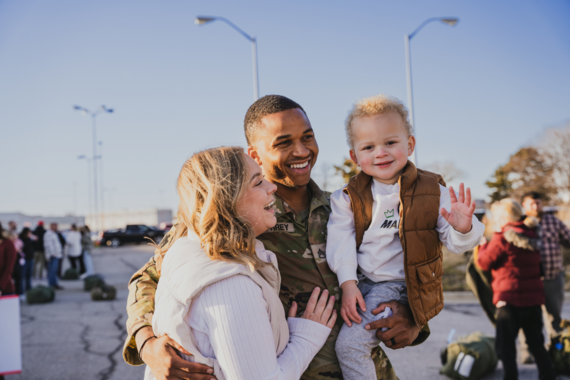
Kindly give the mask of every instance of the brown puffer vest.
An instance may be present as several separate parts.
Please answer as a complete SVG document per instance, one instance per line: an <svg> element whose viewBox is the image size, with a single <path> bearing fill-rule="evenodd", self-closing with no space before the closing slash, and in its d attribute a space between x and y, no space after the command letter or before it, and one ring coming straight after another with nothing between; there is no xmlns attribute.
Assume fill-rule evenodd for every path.
<svg viewBox="0 0 570 380"><path fill-rule="evenodd" d="M446 186L443 178L439 175L416 168L414 164L408 161L399 180L400 190L400 217L399 236L404 254L404 267L410 307L417 325L422 328L429 320L437 315L443 309L442 264L442 246L436 229L439 212L440 198L440 184ZM349 195L354 216L357 248L361 245L364 233L369 227L372 219L373 197L371 189L373 178L361 171L360 173L351 178L344 192Z"/></svg>

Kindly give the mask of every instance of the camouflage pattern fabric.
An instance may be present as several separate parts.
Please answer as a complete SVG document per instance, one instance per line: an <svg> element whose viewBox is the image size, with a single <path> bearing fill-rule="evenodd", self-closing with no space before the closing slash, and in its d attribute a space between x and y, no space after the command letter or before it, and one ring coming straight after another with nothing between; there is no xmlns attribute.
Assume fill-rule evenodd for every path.
<svg viewBox="0 0 570 380"><path fill-rule="evenodd" d="M324 346L317 354L301 378L303 380L343 379L335 350L335 343L344 320L340 319L341 293L336 274L330 270L326 260L326 247L327 225L331 211L329 199L330 193L321 191L319 187L311 180L309 187L311 198L309 215L306 222L281 199L277 195L274 205L277 222L276 226L258 237L265 247L276 254L282 279L280 298L287 313L294 300L298 305L298 316L302 315L313 289L318 286L322 289L327 289L336 299L335 308L338 314L337 322ZM385 353L379 347L372 352L377 371L377 378L382 380L397 379L393 368Z"/></svg>
<svg viewBox="0 0 570 380"><path fill-rule="evenodd" d="M156 268L156 263L153 256L143 267L132 276L128 286L129 290L129 294L127 304L127 310L128 318L126 323L127 331L127 336L123 351L123 358L128 364L135 365L140 365L145 364L139 356L134 335L140 329L147 326L152 326L152 318L154 311L154 300L159 278ZM175 224L162 241L161 244L165 244L168 239L174 235L176 226Z"/></svg>
<svg viewBox="0 0 570 380"><path fill-rule="evenodd" d="M330 294L336 297L335 307L339 315L337 322L324 346L315 357L301 379L310 380L343 379L334 348L343 321L340 317L340 289L336 275L330 269L326 261L326 244L327 224L331 210L329 201L330 193L321 191L312 180L308 187L312 196L308 219L304 220L277 196L274 206L277 222L276 226L258 237L264 244L266 249L273 251L277 255L279 268L282 278L280 298L287 313L293 301L299 303L298 316L303 313L310 295L315 287L328 290ZM138 355L134 335L140 328L151 325L154 308L154 296L159 277L156 270L154 257L131 278L129 289L127 330L128 335L124 348L123 356L126 362L132 365L144 364ZM379 347L372 352L379 380L391 380L398 379L388 358L382 349ZM424 329L414 344L422 343L429 334L429 329ZM161 244L165 244L174 236L175 224L170 232L165 236Z"/></svg>

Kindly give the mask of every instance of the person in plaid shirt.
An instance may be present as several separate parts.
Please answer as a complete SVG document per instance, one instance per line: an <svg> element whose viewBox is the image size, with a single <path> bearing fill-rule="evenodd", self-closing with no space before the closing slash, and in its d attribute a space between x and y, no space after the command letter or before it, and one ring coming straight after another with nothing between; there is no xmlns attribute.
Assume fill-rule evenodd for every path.
<svg viewBox="0 0 570 380"><path fill-rule="evenodd" d="M561 318L561 312L564 298L565 274L561 249L561 245L570 249L570 229L560 220L553 215L543 213L543 206L542 195L537 192L527 192L522 199L522 204L525 210L527 216L533 216L540 219L541 246L540 250L541 256L541 262L544 272L544 277L543 281L546 299L545 304L546 314L551 323L544 322L548 333L551 337L562 330L560 326ZM523 350L524 345L521 338L521 357L524 363L532 361L528 355Z"/></svg>

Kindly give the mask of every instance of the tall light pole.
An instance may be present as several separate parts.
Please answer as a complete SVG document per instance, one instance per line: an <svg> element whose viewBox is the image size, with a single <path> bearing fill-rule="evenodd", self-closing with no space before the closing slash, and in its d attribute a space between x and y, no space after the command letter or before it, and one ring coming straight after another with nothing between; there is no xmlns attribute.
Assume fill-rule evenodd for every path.
<svg viewBox="0 0 570 380"><path fill-rule="evenodd" d="M84 155L81 155L77 157L80 160L85 160L87 164L87 176L88 182L87 180L88 188L88 211L93 214L92 198L91 191L92 193L91 186L91 160L88 156Z"/></svg>
<svg viewBox="0 0 570 380"><path fill-rule="evenodd" d="M252 43L253 76L254 96L254 101L259 99L259 85L258 72L257 51L257 47L256 38L250 36L230 21L225 18L221 17L199 16L194 19L195 25L202 25L216 20L224 22L230 26L238 32Z"/></svg>
<svg viewBox="0 0 570 380"><path fill-rule="evenodd" d="M112 194L117 191L117 188L106 188L102 190L108 193L108 198L106 198L110 201L108 202L109 208L112 208Z"/></svg>
<svg viewBox="0 0 570 380"><path fill-rule="evenodd" d="M415 132L415 125L413 105L412 80L411 71L411 63L410 40L427 24L431 22L439 21L444 23L450 26L456 25L459 20L456 18L436 18L438 17L428 19L421 24L413 33L405 35L406 66L407 76L407 87L408 105L410 113L410 122ZM417 145L410 159L417 167Z"/></svg>
<svg viewBox="0 0 570 380"><path fill-rule="evenodd" d="M100 160L100 183L101 205L101 218L100 225L101 223L101 228L104 232L105 228L105 203L104 180L104 173L103 150L103 143L104 142L100 141L98 142L100 153L97 158Z"/></svg>
<svg viewBox="0 0 570 380"><path fill-rule="evenodd" d="M98 224L99 220L98 195L97 168L97 147L96 124L96 117L101 113L111 113L115 110L110 109L103 105L93 112L83 107L75 105L73 108L76 110L80 111L83 115L87 115L91 116L92 120L93 153L92 157L93 161L93 186L94 191L93 193L94 205L95 229L101 228Z"/></svg>

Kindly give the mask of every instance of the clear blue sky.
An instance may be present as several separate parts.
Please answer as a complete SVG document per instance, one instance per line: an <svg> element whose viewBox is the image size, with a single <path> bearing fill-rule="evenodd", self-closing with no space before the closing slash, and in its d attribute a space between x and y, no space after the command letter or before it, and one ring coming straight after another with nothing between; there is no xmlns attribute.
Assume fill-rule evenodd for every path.
<svg viewBox="0 0 570 380"><path fill-rule="evenodd" d="M476 1L285 1L149 1L0 0L0 159L1 165L0 212L19 211L31 214L59 215L70 212L87 213L87 165L76 156L91 153L90 119L71 109L75 103L93 109L103 104L116 110L115 114L98 116L98 134L104 145L104 168L107 208L177 207L176 178L183 161L197 150L225 144L244 146L243 117L253 98L250 42L221 22L198 27L192 22L196 15L225 16L259 40L260 95L281 94L296 100L305 108L315 130L321 151L314 174L318 178L321 164L339 164L348 153L342 124L354 100L382 92L406 100L404 33L410 33L426 18L437 16L459 16L460 22L454 29L438 23L428 25L412 42L415 111L420 167L436 161L452 161L468 175L464 179L479 198L489 193L483 182L520 147L534 142L546 127L557 126L570 119L570 2L562 0Z"/></svg>

